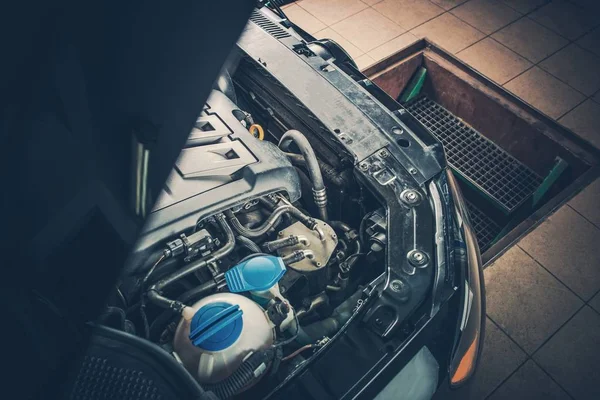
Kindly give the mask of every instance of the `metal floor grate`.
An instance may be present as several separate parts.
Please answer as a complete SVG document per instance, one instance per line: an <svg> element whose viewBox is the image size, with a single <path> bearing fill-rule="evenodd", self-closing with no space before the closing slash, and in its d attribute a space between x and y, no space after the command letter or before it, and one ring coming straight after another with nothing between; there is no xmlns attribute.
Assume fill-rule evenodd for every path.
<svg viewBox="0 0 600 400"><path fill-rule="evenodd" d="M535 191L542 181L540 177L505 151L435 102L424 96L406 105L409 112L434 134L443 144L449 165L491 200L506 214L510 214L518 207Z"/></svg>
<svg viewBox="0 0 600 400"><path fill-rule="evenodd" d="M471 223L475 232L480 249L482 253L486 251L500 232L502 228L482 211L469 202L467 201L467 206Z"/></svg>

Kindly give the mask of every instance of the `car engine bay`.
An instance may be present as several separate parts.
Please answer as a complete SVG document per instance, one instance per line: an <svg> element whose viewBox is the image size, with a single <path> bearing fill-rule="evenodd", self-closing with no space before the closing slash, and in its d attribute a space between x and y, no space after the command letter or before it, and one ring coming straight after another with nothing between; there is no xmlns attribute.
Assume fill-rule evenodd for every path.
<svg viewBox="0 0 600 400"><path fill-rule="evenodd" d="M243 393L262 397L276 390L326 349L359 315L370 325L378 352L423 301L432 284L434 273L440 286L447 267L434 261L450 256L442 251L434 255L432 237L444 222L431 211L443 208L437 186L430 182L428 192L411 183L425 169L412 167L402 171L385 150L373 155L369 148L335 130L335 135L322 135L323 123L308 111L300 115L285 104L286 92L278 99L256 75L263 64L242 51L234 54L224 68L198 118L164 188L151 211L146 211L148 202L139 186L134 206L138 215L147 217L145 227L125 267L124 275L100 322L151 341L172 355L203 387L223 399ZM410 242L413 250L400 254L402 246L388 250L389 237L401 242ZM379 304L365 312L364 306L376 291L380 295ZM292 95L286 96L295 107L303 107ZM423 307L435 309L437 299ZM394 258L405 261L392 268ZM437 199L429 202L427 192ZM377 147L377 140L365 141Z"/></svg>

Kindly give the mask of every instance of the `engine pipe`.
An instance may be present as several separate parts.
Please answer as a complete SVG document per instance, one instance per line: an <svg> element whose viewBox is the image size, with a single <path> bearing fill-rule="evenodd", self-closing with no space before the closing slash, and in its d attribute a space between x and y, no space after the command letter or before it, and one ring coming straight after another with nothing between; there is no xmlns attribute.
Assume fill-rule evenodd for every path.
<svg viewBox="0 0 600 400"><path fill-rule="evenodd" d="M296 130L288 130L281 138L279 142L279 147L286 152L292 142L297 145L304 158L313 186L313 197L319 211L320 218L325 221L328 221L327 204L327 195L322 174L319 165L318 160L307 138L300 132Z"/></svg>
<svg viewBox="0 0 600 400"><path fill-rule="evenodd" d="M307 216L291 204L283 204L285 205L278 206L261 226L254 228L250 228L243 226L234 213L230 210L226 210L225 213L234 230L241 235L250 238L256 238L265 234L275 226L280 218L284 214L289 214L291 215L306 225L311 229L315 229L317 226L317 222L312 218Z"/></svg>
<svg viewBox="0 0 600 400"><path fill-rule="evenodd" d="M300 235L298 236L292 235L281 239L277 239L269 242L265 242L262 246L266 253L271 253L282 248L296 245L300 243L307 247L309 243L307 238Z"/></svg>
<svg viewBox="0 0 600 400"><path fill-rule="evenodd" d="M235 235L225 219L224 214L218 214L215 217L218 224L224 233L226 237L224 245L209 255L196 261L192 262L183 268L176 271L163 278L154 284L148 289L147 294L148 299L157 305L162 307L171 309L179 313L184 312L185 304L177 300L168 299L160 293L167 286L180 279L202 268L223 258L233 250L235 246Z"/></svg>

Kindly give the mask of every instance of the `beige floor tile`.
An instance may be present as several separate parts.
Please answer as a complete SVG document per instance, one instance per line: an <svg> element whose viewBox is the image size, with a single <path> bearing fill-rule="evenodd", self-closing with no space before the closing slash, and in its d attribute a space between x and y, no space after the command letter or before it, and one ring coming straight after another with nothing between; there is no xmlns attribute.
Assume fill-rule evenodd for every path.
<svg viewBox="0 0 600 400"><path fill-rule="evenodd" d="M600 362L600 315L587 305L579 311L573 318L534 355L533 359L575 399L580 400L600 399L600 370L597 366Z"/></svg>
<svg viewBox="0 0 600 400"><path fill-rule="evenodd" d="M332 39L347 51L350 56L354 59L360 56L365 53L359 49L338 33L330 28L326 28L318 32L313 35L318 39Z"/></svg>
<svg viewBox="0 0 600 400"><path fill-rule="evenodd" d="M530 62L493 39L488 37L460 52L456 55L462 60L465 61L484 75L502 85L532 66Z"/></svg>
<svg viewBox="0 0 600 400"><path fill-rule="evenodd" d="M375 61L379 61L385 58L406 47L419 39L410 32L406 32L398 37L372 50L368 53Z"/></svg>
<svg viewBox="0 0 600 400"><path fill-rule="evenodd" d="M598 179L582 190L582 191L569 201L569 205L591 222L600 228L600 179ZM600 112L600 109L596 110Z"/></svg>
<svg viewBox="0 0 600 400"><path fill-rule="evenodd" d="M590 13L578 6L564 1L556 0L540 8L529 15L533 19L550 29L569 39L574 40L593 27L598 24L598 18L590 14Z"/></svg>
<svg viewBox="0 0 600 400"><path fill-rule="evenodd" d="M521 14L509 7L495 0L472 0L450 11L454 15L473 26L479 30L487 34L491 34L521 17Z"/></svg>
<svg viewBox="0 0 600 400"><path fill-rule="evenodd" d="M313 34L325 28L326 25L304 9L297 5L293 5L290 7L286 8L285 13L290 21L297 25L307 32Z"/></svg>
<svg viewBox="0 0 600 400"><path fill-rule="evenodd" d="M591 143L596 147L600 149L600 104L599 104L592 100L589 99L571 111L559 120L560 123ZM600 204L600 197L598 201Z"/></svg>
<svg viewBox="0 0 600 400"><path fill-rule="evenodd" d="M592 52L598 56L600 56L600 27L599 27L588 33L581 38L576 43L583 48Z"/></svg>
<svg viewBox="0 0 600 400"><path fill-rule="evenodd" d="M486 318L485 336L482 355L479 361L478 368L474 377L468 384L456 390L451 391L447 389L447 385L443 385L433 398L432 400L483 400L521 365L526 360L526 354L504 333L488 318Z"/></svg>
<svg viewBox="0 0 600 400"><path fill-rule="evenodd" d="M495 391L487 400L515 400L519 399L542 400L569 400L572 398L557 384L538 366L532 360L528 360L524 365Z"/></svg>
<svg viewBox="0 0 600 400"><path fill-rule="evenodd" d="M418 37L426 37L451 53L456 53L482 39L486 35L449 13L445 13L426 23L412 30L411 33Z"/></svg>
<svg viewBox="0 0 600 400"><path fill-rule="evenodd" d="M296 0L298 1L281 6L281 7L284 11L285 9L290 7L294 5L298 5L303 1L301 0Z"/></svg>
<svg viewBox="0 0 600 400"><path fill-rule="evenodd" d="M449 10L462 4L466 2L468 0L429 0L432 2L447 10Z"/></svg>
<svg viewBox="0 0 600 400"><path fill-rule="evenodd" d="M552 0L502 0L505 4L514 9L524 14L528 13L537 8L545 4L550 2Z"/></svg>
<svg viewBox="0 0 600 400"><path fill-rule="evenodd" d="M338 23L330 26L337 32L361 50L367 52L404 33L404 29L379 13L372 8L368 8Z"/></svg>
<svg viewBox="0 0 600 400"><path fill-rule="evenodd" d="M384 0L360 0L362 1L366 4L370 6L371 6L380 2Z"/></svg>
<svg viewBox="0 0 600 400"><path fill-rule="evenodd" d="M505 88L509 90L528 103L552 118L557 119L584 100L585 96L570 87L536 66L505 84Z"/></svg>
<svg viewBox="0 0 600 400"><path fill-rule="evenodd" d="M299 5L314 16L316 17L327 25L331 25L351 16L368 7L368 5L359 0L303 0Z"/></svg>
<svg viewBox="0 0 600 400"><path fill-rule="evenodd" d="M582 298L587 301L600 289L600 230L567 205L565 205L556 212L519 242L518 245Z"/></svg>
<svg viewBox="0 0 600 400"><path fill-rule="evenodd" d="M492 35L493 38L512 50L534 63L537 63L568 44L568 40L562 37L541 25L526 17L518 20L497 32Z"/></svg>
<svg viewBox="0 0 600 400"><path fill-rule="evenodd" d="M373 8L405 29L411 29L443 13L443 9L428 1L418 0L385 0L373 6Z"/></svg>
<svg viewBox="0 0 600 400"><path fill-rule="evenodd" d="M585 94L590 96L600 89L600 58L592 53L583 49L575 44L570 45L559 51L540 63L539 67L550 73L572 87Z"/></svg>
<svg viewBox="0 0 600 400"><path fill-rule="evenodd" d="M371 65L375 63L375 61L372 57L367 54L363 54L363 55L355 59L355 61L358 67L361 71L365 69Z"/></svg>
<svg viewBox="0 0 600 400"><path fill-rule="evenodd" d="M570 318L584 304L579 298L528 255L519 246L514 246L484 271L485 277L487 312L491 319L495 322L528 353L531 354L536 350Z"/></svg>

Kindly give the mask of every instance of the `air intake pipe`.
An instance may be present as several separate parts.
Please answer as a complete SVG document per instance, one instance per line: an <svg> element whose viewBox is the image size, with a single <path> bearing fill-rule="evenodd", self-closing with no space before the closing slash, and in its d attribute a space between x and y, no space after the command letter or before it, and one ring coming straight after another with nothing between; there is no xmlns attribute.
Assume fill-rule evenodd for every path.
<svg viewBox="0 0 600 400"><path fill-rule="evenodd" d="M324 221L328 221L327 204L327 194L318 160L307 138L300 132L296 130L289 130L280 138L279 147L284 151L288 151L289 147L292 142L296 144L304 158L309 175L313 186L312 190L314 200L319 212L320 218Z"/></svg>

